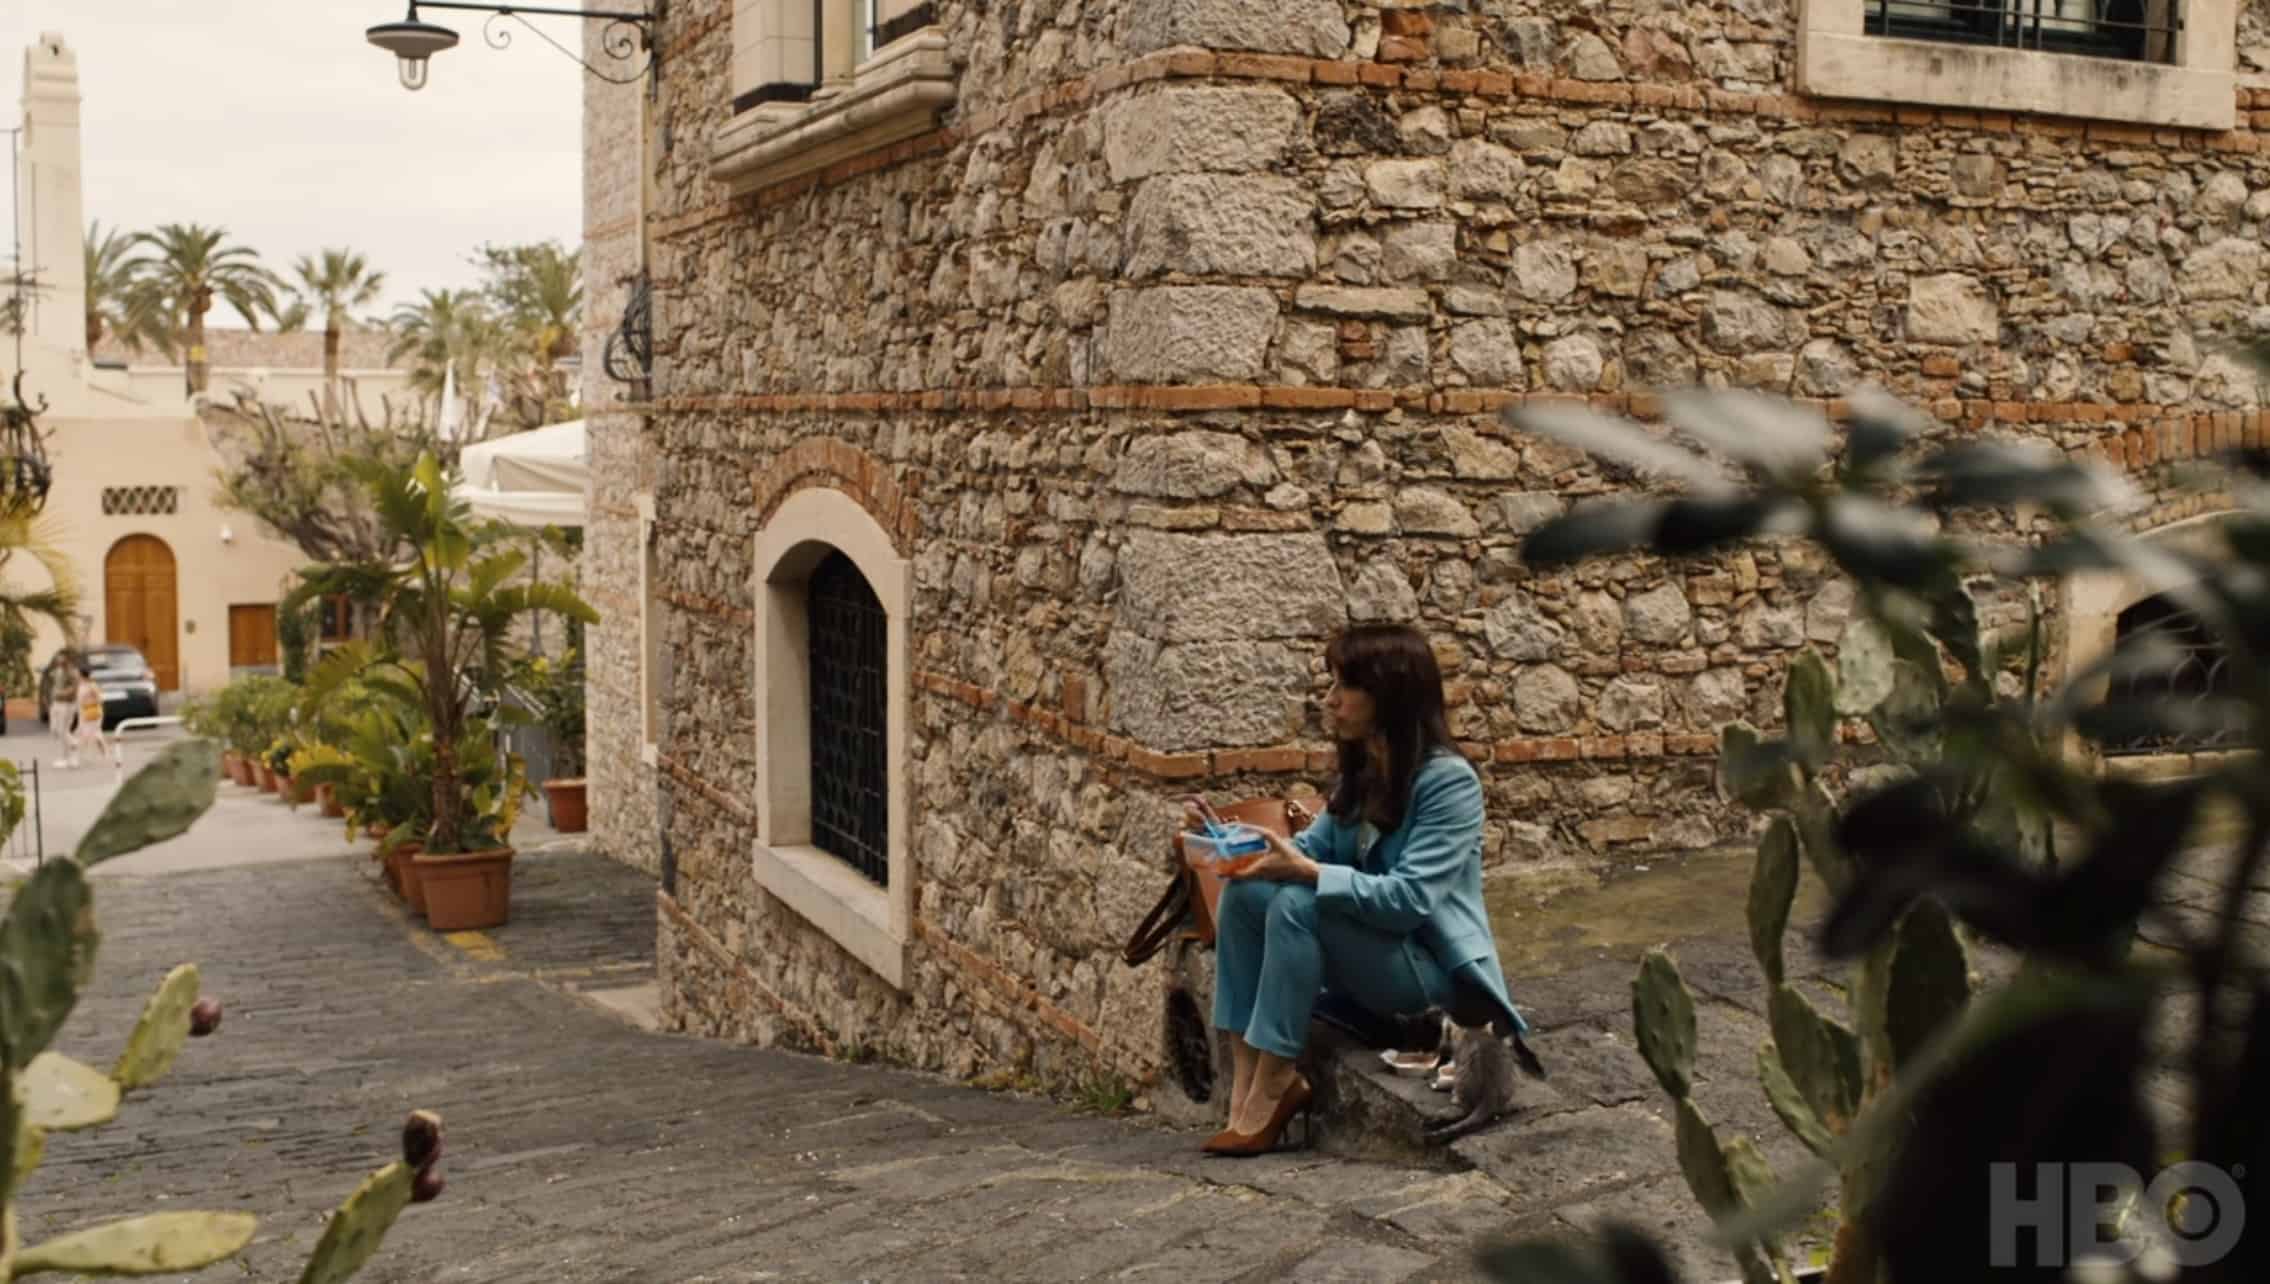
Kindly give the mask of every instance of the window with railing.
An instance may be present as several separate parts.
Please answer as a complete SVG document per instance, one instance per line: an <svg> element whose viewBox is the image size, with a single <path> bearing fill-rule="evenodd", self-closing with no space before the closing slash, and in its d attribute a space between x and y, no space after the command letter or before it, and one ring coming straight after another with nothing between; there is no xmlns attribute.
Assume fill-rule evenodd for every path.
<svg viewBox="0 0 2270 1284"><path fill-rule="evenodd" d="M887 764L887 616L880 601L849 556L834 550L815 568L808 585L812 844L846 861L872 882L889 886Z"/></svg>
<svg viewBox="0 0 2270 1284"><path fill-rule="evenodd" d="M1795 85L1800 93L1816 97L2138 124L2161 128L2228 130L2238 126L2236 47L2241 0L1800 0Z"/></svg>
<svg viewBox="0 0 2270 1284"><path fill-rule="evenodd" d="M1874 35L2086 55L2160 63L2172 62L2181 18L2179 0L1866 0L1863 31Z"/></svg>
<svg viewBox="0 0 2270 1284"><path fill-rule="evenodd" d="M2108 705L2170 702L2179 706L2175 712L2210 712L2204 707L2229 694L2230 674L2226 649L2196 618L2163 596L2152 596L2126 609L2117 617L2115 648L2132 651L2148 642L2172 643L2173 666L2115 678L2107 694ZM2104 743L2107 755L2182 753L2235 748L2240 731L2236 725L2214 716L2178 719L2188 729L2178 732L2158 730L2132 732Z"/></svg>

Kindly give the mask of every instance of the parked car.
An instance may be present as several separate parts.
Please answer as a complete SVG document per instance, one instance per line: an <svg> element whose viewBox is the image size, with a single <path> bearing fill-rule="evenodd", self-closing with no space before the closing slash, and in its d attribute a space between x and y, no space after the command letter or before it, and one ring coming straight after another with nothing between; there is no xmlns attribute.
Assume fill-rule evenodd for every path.
<svg viewBox="0 0 2270 1284"><path fill-rule="evenodd" d="M59 650L44 667L39 679L38 712L43 724L49 721L49 706L59 697L57 687L64 683L63 666L68 659L86 670L104 697L104 731L112 730L124 719L158 716L156 675L137 648L123 644L104 644ZM61 692L61 698L68 698L68 690Z"/></svg>

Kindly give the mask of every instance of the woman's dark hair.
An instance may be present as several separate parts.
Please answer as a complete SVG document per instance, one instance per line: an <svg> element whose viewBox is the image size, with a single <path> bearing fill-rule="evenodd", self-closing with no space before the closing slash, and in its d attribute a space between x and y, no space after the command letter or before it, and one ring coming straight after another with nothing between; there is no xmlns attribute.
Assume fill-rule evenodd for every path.
<svg viewBox="0 0 2270 1284"><path fill-rule="evenodd" d="M1386 744L1386 762L1374 763L1362 741L1341 741L1338 746L1339 777L1327 807L1342 823L1358 823L1372 803L1382 816L1382 832L1390 832L1402 822L1416 774L1427 757L1437 751L1459 752L1448 728L1441 671L1432 648L1416 629L1396 623L1351 626L1330 641L1326 661L1340 685L1366 692L1374 704L1374 730Z"/></svg>

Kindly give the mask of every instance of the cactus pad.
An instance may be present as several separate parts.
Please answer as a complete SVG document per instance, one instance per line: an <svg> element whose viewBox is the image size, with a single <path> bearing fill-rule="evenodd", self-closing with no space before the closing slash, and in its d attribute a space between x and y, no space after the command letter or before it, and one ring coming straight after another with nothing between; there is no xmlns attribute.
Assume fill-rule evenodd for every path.
<svg viewBox="0 0 2270 1284"><path fill-rule="evenodd" d="M1827 1157L1836 1144L1835 1139L1807 1103L1782 1063L1771 1040L1761 1043L1758 1054L1759 1075L1765 1093L1776 1114L1807 1148L1817 1155Z"/></svg>
<svg viewBox="0 0 2270 1284"><path fill-rule="evenodd" d="M1852 623L1838 641L1836 708L1839 713L1848 716L1863 716L1875 710L1889 695L1892 689L1894 657L1890 640L1874 621L1865 619Z"/></svg>
<svg viewBox="0 0 2270 1284"><path fill-rule="evenodd" d="M1779 986L1785 978L1784 939L1800 874L1799 844L1793 824L1787 817L1776 817L1761 840L1748 893L1747 920L1754 952L1769 985Z"/></svg>
<svg viewBox="0 0 2270 1284"><path fill-rule="evenodd" d="M1724 793L1750 808L1764 810L1787 806L1799 780L1785 743L1764 741L1754 727L1738 722L1727 725L1721 735L1720 776Z"/></svg>
<svg viewBox="0 0 2270 1284"><path fill-rule="evenodd" d="M1946 909L1928 898L1911 907L1897 928L1884 999L1884 1025L1895 1070L1909 1061L1937 1034L1959 1018L1972 994L1969 956Z"/></svg>
<svg viewBox="0 0 2270 1284"><path fill-rule="evenodd" d="M131 852L181 834L211 806L217 794L219 749L211 740L192 739L170 746L123 784L81 841L73 856L80 865L90 867L114 856Z"/></svg>
<svg viewBox="0 0 2270 1284"><path fill-rule="evenodd" d="M1676 1153L1685 1181L1712 1218L1723 1218L1739 1210L1739 1197L1723 1151L1712 1126L1691 1097L1683 1097L1676 1104Z"/></svg>
<svg viewBox="0 0 2270 1284"><path fill-rule="evenodd" d="M146 1086L161 1077L169 1068L190 1034L190 1009L197 1001L200 983L199 969L193 964L183 964L170 971L148 1001L112 1073L120 1089L129 1091Z"/></svg>
<svg viewBox="0 0 2270 1284"><path fill-rule="evenodd" d="M1784 701L1789 740L1796 759L1810 771L1827 762L1836 742L1835 682L1820 654L1808 648L1790 663L1785 682Z"/></svg>
<svg viewBox="0 0 2270 1284"><path fill-rule="evenodd" d="M22 1104L22 1118L30 1127L45 1131L75 1131L108 1122L116 1116L120 1101L119 1084L97 1069L58 1053L44 1052L14 1079Z"/></svg>
<svg viewBox="0 0 2270 1284"><path fill-rule="evenodd" d="M333 1213L299 1280L299 1284L341 1284L357 1272L375 1253L389 1228L410 1201L415 1173L409 1165L395 1161L372 1175Z"/></svg>
<svg viewBox="0 0 2270 1284"><path fill-rule="evenodd" d="M80 988L90 974L98 940L93 918L90 891L78 866L71 861L51 861L40 867L17 891L0 923L0 1048L9 1069L20 1070L46 1048L74 1006Z"/></svg>
<svg viewBox="0 0 2270 1284"><path fill-rule="evenodd" d="M1863 1092L1859 1041L1851 1030L1820 1012L1802 993L1786 983L1775 988L1769 1002L1770 1029L1780 1060L1806 1103L1833 1134L1842 1135L1858 1112Z"/></svg>
<svg viewBox="0 0 2270 1284"><path fill-rule="evenodd" d="M1649 950L1632 985L1634 1025L1639 1050L1665 1091L1675 1099L1683 1100L1691 1095L1697 1032L1693 1000L1671 957L1661 948Z"/></svg>
<svg viewBox="0 0 2270 1284"><path fill-rule="evenodd" d="M88 1228L20 1250L13 1267L17 1278L46 1270L98 1275L157 1275L193 1271L236 1255L252 1240L257 1220L249 1214L218 1212L169 1212L132 1218Z"/></svg>

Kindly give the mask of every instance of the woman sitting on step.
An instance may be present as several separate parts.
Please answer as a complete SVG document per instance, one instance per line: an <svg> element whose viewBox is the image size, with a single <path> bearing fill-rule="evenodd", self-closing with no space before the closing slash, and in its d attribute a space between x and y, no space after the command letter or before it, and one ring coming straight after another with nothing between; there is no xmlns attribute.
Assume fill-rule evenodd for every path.
<svg viewBox="0 0 2270 1284"><path fill-rule="evenodd" d="M1270 850L1229 876L1218 903L1213 1024L1230 1035L1234 1066L1228 1127L1204 1145L1209 1154L1252 1155L1274 1149L1292 1118L1310 1110L1312 1087L1295 1069L1321 991L1384 1017L1440 1008L1461 1026L1486 1026L1517 1037L1529 1028L1509 999L1482 896L1481 843L1485 806L1479 776L1450 738L1440 669L1422 634L1400 624L1352 627L1331 642L1325 656L1334 681L1324 712L1339 746L1339 774L1325 811L1291 840L1272 836ZM1190 829L1205 827L1195 804L1186 815Z"/></svg>

